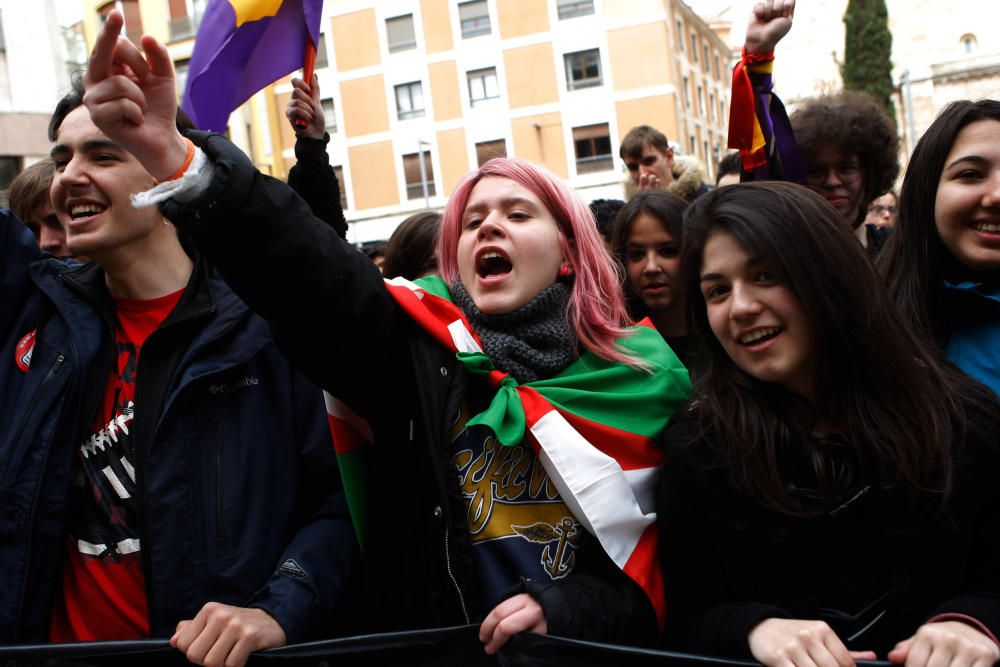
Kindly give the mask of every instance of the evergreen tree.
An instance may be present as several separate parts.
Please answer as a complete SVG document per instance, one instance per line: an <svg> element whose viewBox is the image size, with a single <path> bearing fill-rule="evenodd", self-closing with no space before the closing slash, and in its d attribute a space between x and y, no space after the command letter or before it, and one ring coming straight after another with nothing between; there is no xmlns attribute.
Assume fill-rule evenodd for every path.
<svg viewBox="0 0 1000 667"><path fill-rule="evenodd" d="M893 89L891 56L892 36L888 26L888 14L885 0L849 0L843 20L845 24L845 56L841 71L845 89L863 91L871 95L880 103L895 123L895 114L892 96Z"/></svg>

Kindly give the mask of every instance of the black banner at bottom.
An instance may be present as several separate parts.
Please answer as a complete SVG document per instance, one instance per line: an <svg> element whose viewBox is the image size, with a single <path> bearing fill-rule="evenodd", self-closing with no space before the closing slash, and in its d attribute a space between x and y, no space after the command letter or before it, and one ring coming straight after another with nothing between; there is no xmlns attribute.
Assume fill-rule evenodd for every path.
<svg viewBox="0 0 1000 667"><path fill-rule="evenodd" d="M448 628L361 636L288 646L250 655L249 667L315 667L392 666L427 667L445 665L497 667L513 666L536 667L603 667L610 665L677 667L753 667L758 663L605 644L525 633L512 638L496 656L487 656L478 637L478 624ZM0 646L0 665L16 667L182 667L190 663L164 640ZM878 661L858 661L859 667L887 667L889 663Z"/></svg>

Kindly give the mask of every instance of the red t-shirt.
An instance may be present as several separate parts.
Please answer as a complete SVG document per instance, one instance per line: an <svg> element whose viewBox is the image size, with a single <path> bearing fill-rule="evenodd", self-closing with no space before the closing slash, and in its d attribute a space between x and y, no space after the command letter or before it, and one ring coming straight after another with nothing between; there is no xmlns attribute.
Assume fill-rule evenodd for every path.
<svg viewBox="0 0 1000 667"><path fill-rule="evenodd" d="M141 347L152 332L157 329L177 304L184 290L158 298L149 300L115 299L117 314L115 334L116 363L110 372L99 409L81 445L73 467L67 530L67 553L62 575L62 595L56 595L51 621L50 641L61 642L138 639L150 636L138 526L136 500L135 449L131 434L136 374Z"/></svg>

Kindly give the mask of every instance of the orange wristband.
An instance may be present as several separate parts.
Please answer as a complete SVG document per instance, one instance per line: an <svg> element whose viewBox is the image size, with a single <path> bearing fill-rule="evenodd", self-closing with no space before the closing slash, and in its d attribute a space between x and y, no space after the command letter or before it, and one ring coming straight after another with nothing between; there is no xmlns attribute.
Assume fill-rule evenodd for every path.
<svg viewBox="0 0 1000 667"><path fill-rule="evenodd" d="M180 168L169 177L162 180L157 179L155 183L159 184L165 182L173 181L181 178L185 173L193 160L195 153L195 146L190 139L185 138L187 145L187 151L185 159Z"/></svg>

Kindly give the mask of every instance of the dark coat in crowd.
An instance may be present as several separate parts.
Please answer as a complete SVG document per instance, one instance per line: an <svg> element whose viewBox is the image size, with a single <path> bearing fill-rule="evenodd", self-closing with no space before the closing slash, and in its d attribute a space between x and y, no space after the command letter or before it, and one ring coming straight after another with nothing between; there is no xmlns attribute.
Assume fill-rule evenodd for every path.
<svg viewBox="0 0 1000 667"><path fill-rule="evenodd" d="M288 183L309 205L314 215L331 226L341 238L345 238L348 228L341 201L341 185L330 163L326 147L330 139L329 134L325 134L322 140L301 136L297 137L295 145L296 164L291 167L288 177Z"/></svg>
<svg viewBox="0 0 1000 667"><path fill-rule="evenodd" d="M196 267L178 306L143 346L133 430L137 454L136 474L142 554L151 635L169 638L179 621L192 618L208 601L263 608L280 623L290 643L332 633L358 550L339 483L321 392L293 369L275 347L266 323L252 312L202 261ZM0 336L3 340L0 377L0 643L46 641L53 597L58 593L66 544L66 524L72 464L114 364L114 307L100 266L55 260L40 252L30 231L10 214L1 214L0 223ZM26 372L15 364L14 345L34 328L37 340Z"/></svg>
<svg viewBox="0 0 1000 667"><path fill-rule="evenodd" d="M666 646L676 650L749 658L748 632L767 617L826 620L851 650L875 650L882 657L898 642L910 637L921 624L939 615L958 614L975 618L995 636L1000 636L1000 534L995 527L1000 510L1000 454L995 446L1000 438L995 419L985 418L994 447L956 443L954 488L948 516L941 518L932 509L912 505L907 495L885 488L858 463L842 437L832 434L819 443L842 490L835 501L822 506L804 441L800 452L787 452L789 492L807 507L820 508L809 517L793 517L744 496L731 481L730 468L720 464L709 441L691 438L699 435L691 417L674 422L663 437L671 447L660 483L657 507L668 608Z"/></svg>

